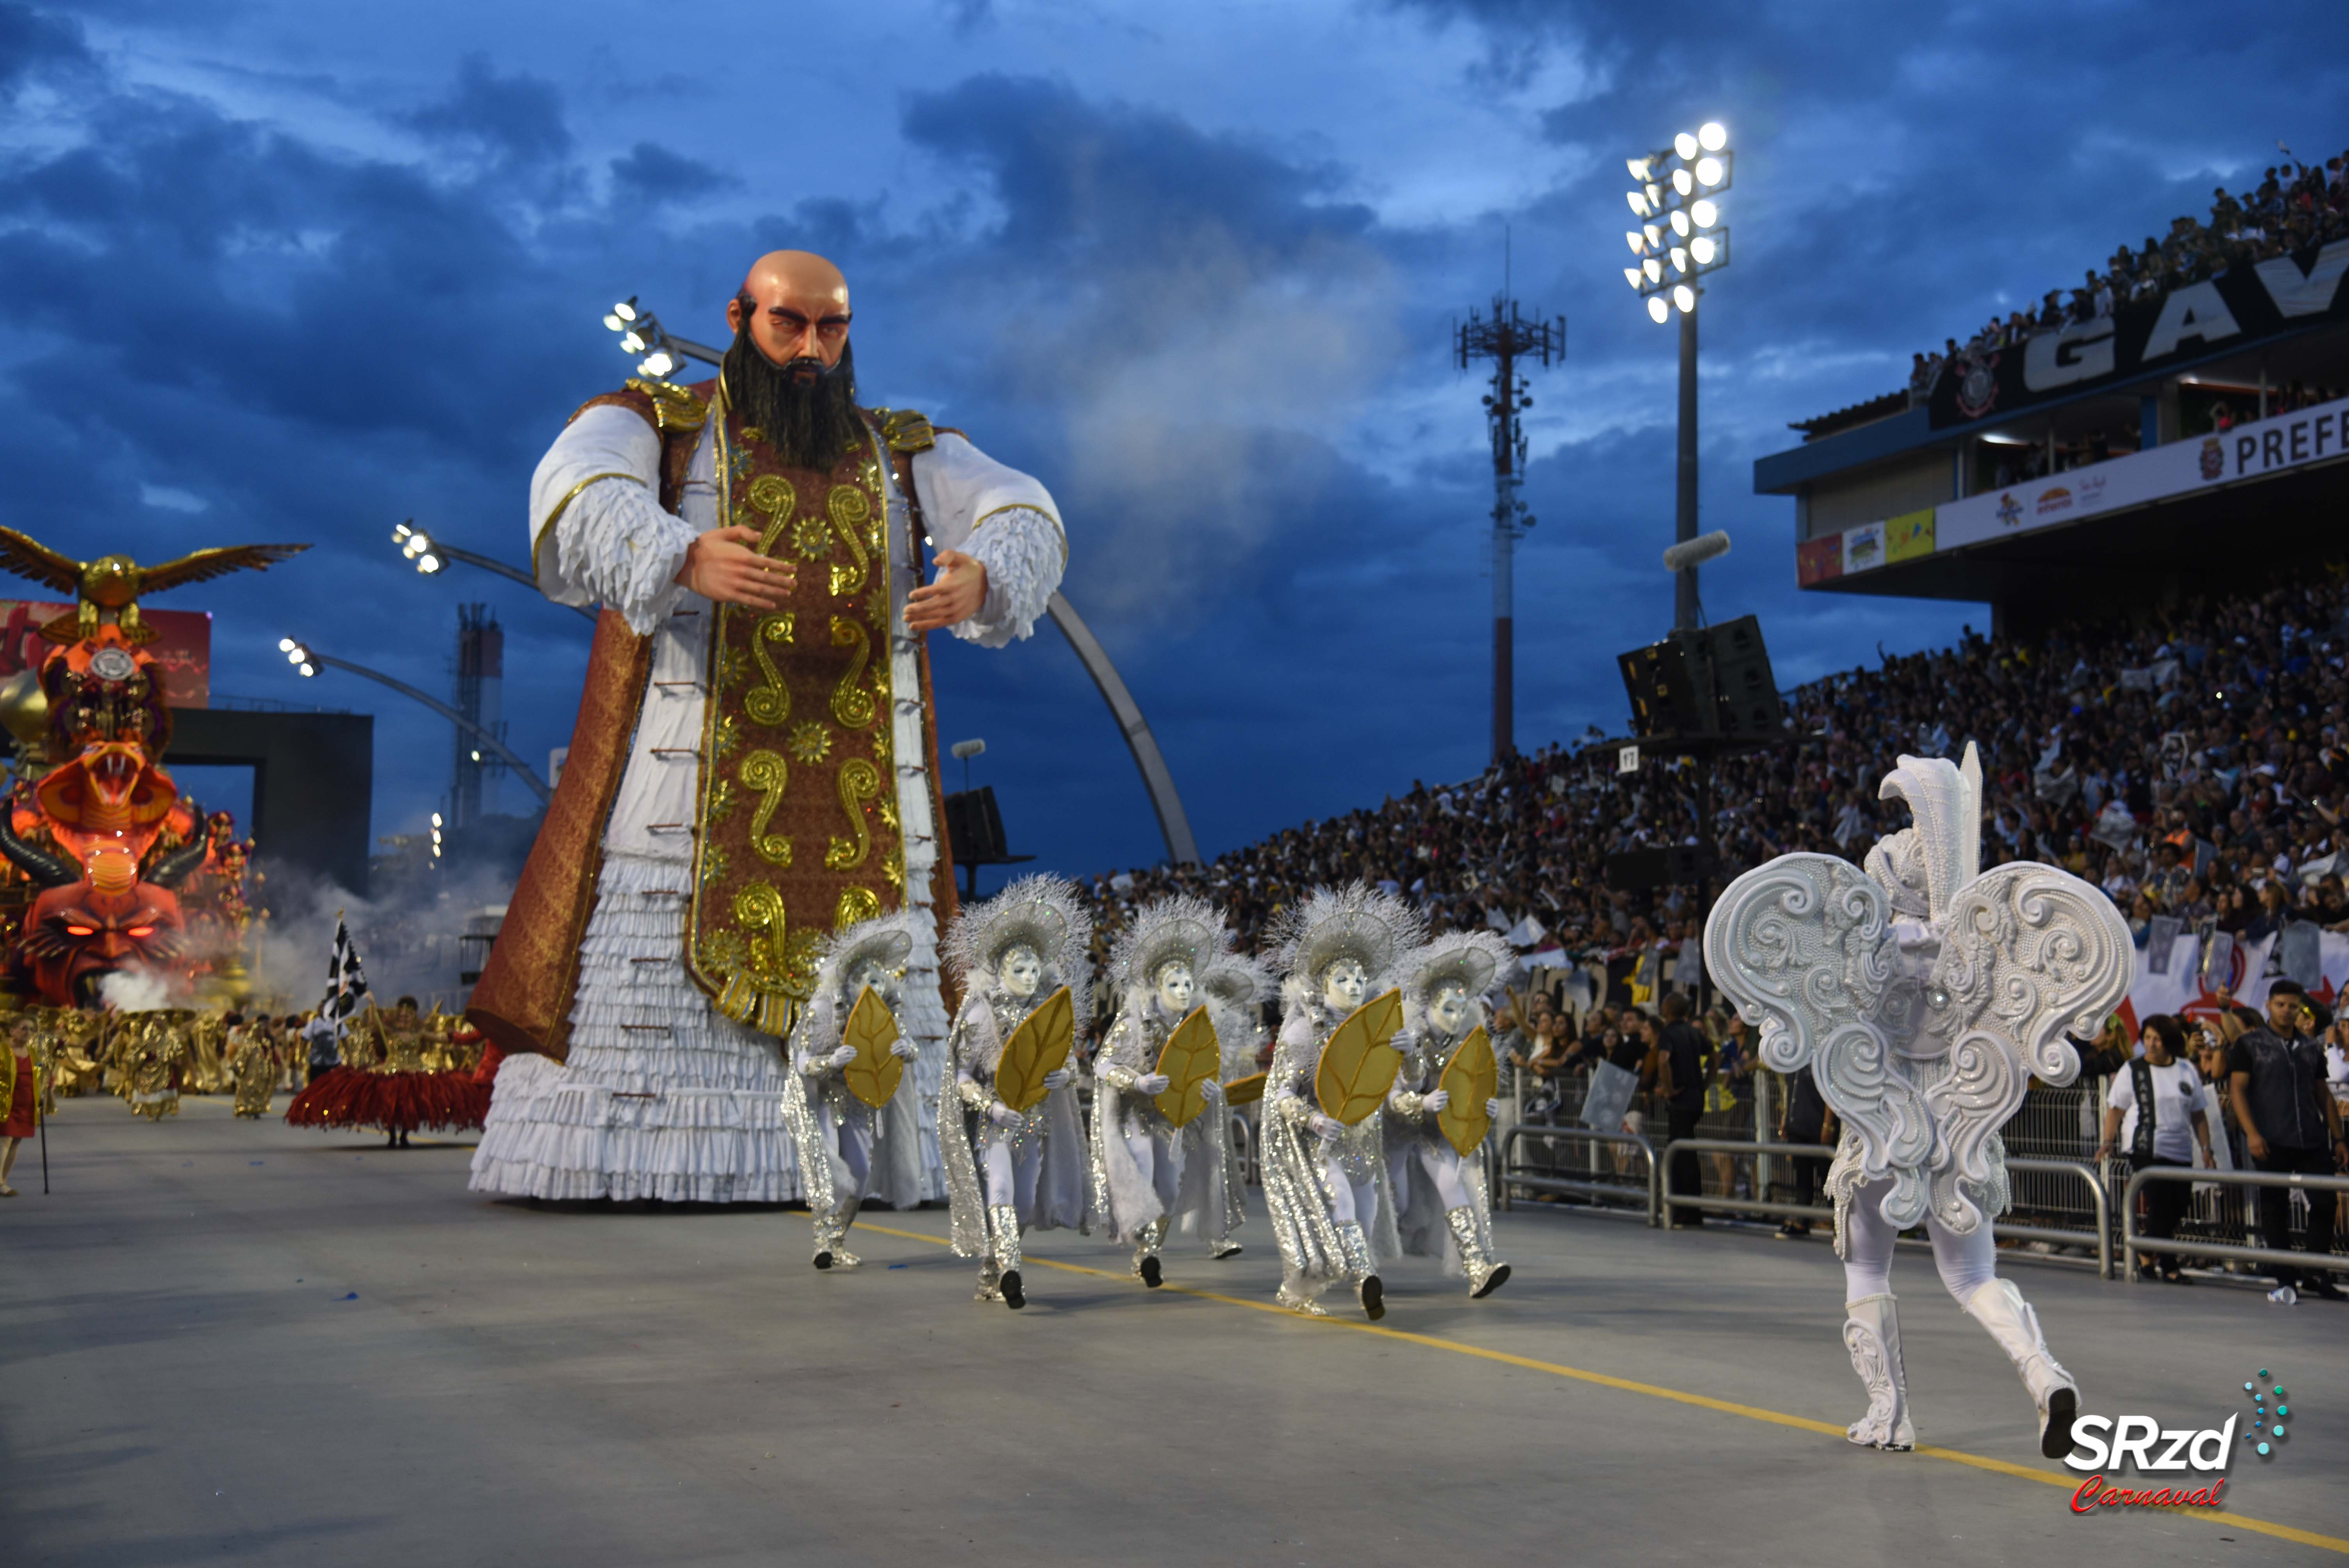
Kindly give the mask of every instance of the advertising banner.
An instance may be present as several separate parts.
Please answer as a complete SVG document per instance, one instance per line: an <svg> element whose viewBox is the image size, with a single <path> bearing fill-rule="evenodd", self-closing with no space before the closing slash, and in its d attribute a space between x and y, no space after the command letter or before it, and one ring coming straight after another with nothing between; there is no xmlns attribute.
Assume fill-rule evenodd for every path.
<svg viewBox="0 0 2349 1568"><path fill-rule="evenodd" d="M2168 290L2152 299L2118 307L2114 315L2040 334L2019 345L1961 357L1940 375L1930 395L1929 422L1936 429L2007 414L2045 400L2192 361L2218 348L2229 349L2308 327L2323 320L2349 318L2349 291L2340 287L2349 265L2349 239L2228 271L2220 277Z"/></svg>
<svg viewBox="0 0 2349 1568"><path fill-rule="evenodd" d="M2349 456L2349 398L2342 398L2018 485L1808 541L1797 546L1798 585L1805 586L1876 567L2044 529L2227 483L2253 480Z"/></svg>
<svg viewBox="0 0 2349 1568"><path fill-rule="evenodd" d="M211 618L208 613L148 609L141 605L140 615L160 635L146 646L161 669L165 701L172 707L208 707ZM26 668L37 668L56 645L43 638L39 628L56 617L75 614L75 603L43 600L0 599L0 680Z"/></svg>

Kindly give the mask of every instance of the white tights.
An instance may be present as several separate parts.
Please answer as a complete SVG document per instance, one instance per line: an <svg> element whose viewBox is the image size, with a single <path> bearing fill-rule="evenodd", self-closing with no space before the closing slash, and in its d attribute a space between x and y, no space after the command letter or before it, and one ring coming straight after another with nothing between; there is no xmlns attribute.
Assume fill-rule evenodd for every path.
<svg viewBox="0 0 2349 1568"><path fill-rule="evenodd" d="M1416 1161L1436 1190L1439 1202L1445 1212L1469 1204L1472 1201L1461 1171L1461 1160L1448 1143L1439 1145L1427 1140L1398 1140L1389 1148L1389 1171L1399 1215L1408 1207L1410 1162Z"/></svg>
<svg viewBox="0 0 2349 1568"><path fill-rule="evenodd" d="M1339 1161L1330 1160L1324 1162L1323 1187L1329 1198L1331 1220L1338 1224L1359 1222L1367 1233L1376 1222L1378 1201L1375 1181L1354 1181Z"/></svg>
<svg viewBox="0 0 2349 1568"><path fill-rule="evenodd" d="M1145 1131L1137 1130L1123 1135L1129 1154L1144 1181L1150 1183L1158 1201L1162 1215L1172 1212L1176 1203L1181 1172L1170 1141L1161 1140Z"/></svg>
<svg viewBox="0 0 2349 1568"><path fill-rule="evenodd" d="M1859 1188L1847 1212L1847 1301L1857 1301L1873 1295L1890 1294L1889 1268L1899 1231L1881 1216L1878 1204L1893 1185L1889 1177ZM1988 1216L1972 1233L1961 1236L1930 1217L1926 1222L1937 1268L1943 1284L1961 1305L1995 1275L1995 1242Z"/></svg>

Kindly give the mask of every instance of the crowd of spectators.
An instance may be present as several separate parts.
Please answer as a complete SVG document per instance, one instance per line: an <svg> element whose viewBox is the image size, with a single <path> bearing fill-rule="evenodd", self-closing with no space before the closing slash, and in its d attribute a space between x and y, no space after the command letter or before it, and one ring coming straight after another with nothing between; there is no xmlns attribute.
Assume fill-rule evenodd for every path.
<svg viewBox="0 0 2349 1568"><path fill-rule="evenodd" d="M2216 187L2208 222L2184 215L2174 219L2167 237L2147 236L2139 251L2122 244L2099 272L2089 268L2078 288L2048 290L2036 308L1993 315L1965 344L1949 337L1940 352L1914 355L1909 389L1912 404L1928 397L1945 369L1984 354L2023 343L2035 334L2112 315L2118 306L2150 299L2171 288L2218 277L2231 270L2349 234L2349 151L2319 166L2299 163L2288 155L2251 191L2235 194Z"/></svg>
<svg viewBox="0 0 2349 1568"><path fill-rule="evenodd" d="M2298 574L2265 591L2183 603L2122 625L2064 625L2030 641L1991 640L1970 631L1958 645L1832 676L1786 694L1792 745L1719 763L1713 828L1723 878L1784 851L1810 849L1856 857L1905 820L1905 808L1877 799L1877 784L1901 753L1953 757L1976 741L1985 775L1984 860L2037 859L2063 865L2106 890L2141 935L2158 919L2253 940L2298 918L2349 931L2343 815L2349 805L2349 575L2340 568ZM1613 746L1550 747L1453 784L1414 786L1374 807L1290 828L1201 865L1103 873L1091 882L1104 942L1138 902L1178 889L1209 897L1252 945L1272 916L1315 885L1360 879L1410 896L1438 927L1486 925L1558 962L1668 957L1696 934L1699 889L1682 884L1638 894L1607 888L1604 862L1619 851L1702 841L1694 764L1652 758L1636 774L1618 774Z"/></svg>

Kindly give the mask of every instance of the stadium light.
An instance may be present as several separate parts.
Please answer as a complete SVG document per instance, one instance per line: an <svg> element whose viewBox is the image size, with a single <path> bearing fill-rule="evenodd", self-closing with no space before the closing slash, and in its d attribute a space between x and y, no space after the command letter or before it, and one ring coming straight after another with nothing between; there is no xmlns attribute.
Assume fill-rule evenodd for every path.
<svg viewBox="0 0 2349 1568"><path fill-rule="evenodd" d="M321 654L301 639L280 638L279 648L304 677L315 676L322 667L334 667L388 686L429 708L454 724L461 734L470 735L475 745L493 754L534 794L543 806L551 800L552 791L528 762L505 745L495 734L455 708L427 693L382 672L344 659Z"/></svg>
<svg viewBox="0 0 2349 1568"><path fill-rule="evenodd" d="M606 329L620 335L619 346L629 355L638 356L637 373L651 379L666 379L677 371L688 357L716 365L723 358L719 349L670 335L652 311L638 307L636 295L616 304L602 319Z"/></svg>
<svg viewBox="0 0 2349 1568"><path fill-rule="evenodd" d="M1627 202L1642 222L1640 231L1625 236L1640 264L1625 270L1626 279L1641 297L1651 319L1661 326L1679 316L1681 335L1676 540L1682 544L1697 537L1697 309L1706 275L1728 264L1731 255L1729 229L1723 222L1718 199L1733 184L1734 155L1725 124L1709 119L1694 130L1676 132L1663 149L1626 158L1626 169L1637 187L1627 192ZM1692 565L1676 575L1675 625L1693 628L1698 614L1696 571Z"/></svg>

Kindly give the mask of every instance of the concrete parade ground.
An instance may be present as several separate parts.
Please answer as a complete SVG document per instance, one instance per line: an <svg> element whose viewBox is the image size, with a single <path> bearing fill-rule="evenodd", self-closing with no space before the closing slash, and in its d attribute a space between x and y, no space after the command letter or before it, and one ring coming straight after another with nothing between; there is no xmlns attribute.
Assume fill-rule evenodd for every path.
<svg viewBox="0 0 2349 1568"><path fill-rule="evenodd" d="M1919 1563L2342 1562L2349 1538L2349 1308L2314 1300L2283 1310L2246 1288L2133 1286L2053 1263L2010 1264L2093 1412L2202 1429L2251 1407L2241 1385L2267 1368L2294 1408L2278 1454L2262 1461L2238 1444L2224 1513L2069 1509L2079 1477L2038 1455L2031 1404L1996 1346L1951 1303L1920 1250L1894 1265L1920 1451L1884 1456L1842 1440L1866 1402L1841 1341L1841 1271L1825 1242L1779 1243L1754 1230L1666 1233L1615 1218L1524 1205L1495 1222L1516 1278L1481 1304L1416 1258L1389 1270L1390 1315L1375 1329L1334 1292L1326 1324L1268 1310L1278 1269L1256 1192L1244 1256L1218 1264L1178 1239L1159 1293L1128 1280L1122 1251L1065 1232L1031 1237L1027 1311L972 1303L973 1266L945 1250L945 1212L869 1211L853 1237L863 1270L813 1272L802 1212L492 1202L465 1191L470 1140L420 1138L413 1150L231 1119L226 1099L187 1099L178 1119L150 1125L110 1099L67 1101L50 1130L51 1196L28 1143L0 1214L0 1564L150 1568L182 1563L325 1565L912 1563Z"/></svg>

